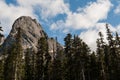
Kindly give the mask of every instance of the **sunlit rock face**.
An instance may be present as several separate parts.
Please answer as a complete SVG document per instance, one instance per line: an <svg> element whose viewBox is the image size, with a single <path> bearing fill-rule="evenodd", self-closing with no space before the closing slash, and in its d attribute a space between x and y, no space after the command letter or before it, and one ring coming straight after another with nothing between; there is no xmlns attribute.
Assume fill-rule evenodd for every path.
<svg viewBox="0 0 120 80"><path fill-rule="evenodd" d="M23 49L32 48L35 50L38 49L36 47L38 43L38 41L40 38L41 37L47 37L46 33L44 32L40 24L39 23L38 24L36 20L31 18L32 17L25 16L21 16L23 17L18 18L14 23L13 25L10 33L6 39L3 45L4 48L9 48L16 40L17 35L18 31L18 27L19 29L20 27L21 33L22 38L21 36L22 44L21 42Z"/></svg>
<svg viewBox="0 0 120 80"><path fill-rule="evenodd" d="M53 39L51 41L50 37L49 39L46 33L42 28L42 26L35 20L37 19L32 19L31 17L27 16L23 16L19 18L14 22L14 23L10 32L8 36L4 42L2 46L3 46L2 49L2 50L5 49L10 49L12 44L14 44L16 42L17 32L18 34L18 30L20 27L21 37L21 44L23 48L23 50L25 50L29 48L35 51L36 52L37 52L38 40L42 37L44 37L48 40L49 52L53 50L53 47L56 51L57 42Z"/></svg>

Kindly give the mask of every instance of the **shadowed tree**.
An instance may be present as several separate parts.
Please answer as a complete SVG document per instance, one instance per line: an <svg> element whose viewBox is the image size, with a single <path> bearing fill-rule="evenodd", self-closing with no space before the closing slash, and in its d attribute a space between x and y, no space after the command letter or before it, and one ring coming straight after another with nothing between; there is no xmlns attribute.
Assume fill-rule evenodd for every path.
<svg viewBox="0 0 120 80"><path fill-rule="evenodd" d="M70 34L66 34L68 35L64 38L65 44L65 59L66 57L65 62L65 77L64 75L65 80L69 80L73 79L72 76L73 72L72 74L72 41L73 43L72 35Z"/></svg>
<svg viewBox="0 0 120 80"><path fill-rule="evenodd" d="M4 73L4 61L6 60L4 58L5 55L3 54L3 56L2 55L0 60L0 80L4 80L4 74L3 74ZM0 40L2 39L2 37L4 37L4 35L2 33L0 33ZM1 26L0 26L0 31L3 31ZM0 23L1 24L1 23ZM1 42L1 41L0 41Z"/></svg>
<svg viewBox="0 0 120 80"><path fill-rule="evenodd" d="M17 37L16 35L16 40L15 44L13 44L11 51L10 53L9 51L9 54L5 62L5 70L4 68L5 71L4 76L5 80L24 80L25 77L24 66L23 52L21 44L21 30L22 29L18 28ZM9 73L10 72L12 73Z"/></svg>
<svg viewBox="0 0 120 80"><path fill-rule="evenodd" d="M104 50L105 46L105 42L103 40L103 36L101 32L99 32L99 34L100 38L98 39L97 40L97 52L98 58L99 72L99 80L108 80L106 79L105 66L105 51Z"/></svg>

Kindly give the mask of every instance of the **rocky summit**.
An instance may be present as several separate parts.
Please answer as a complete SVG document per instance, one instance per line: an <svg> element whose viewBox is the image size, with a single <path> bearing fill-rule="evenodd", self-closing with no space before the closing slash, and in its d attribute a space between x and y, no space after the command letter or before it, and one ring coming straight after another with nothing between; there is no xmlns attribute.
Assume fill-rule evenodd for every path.
<svg viewBox="0 0 120 80"><path fill-rule="evenodd" d="M56 42L55 40L51 40L51 38L48 38L47 34L46 33L42 28L42 26L35 20L37 19L32 19L31 17L27 16L23 16L19 18L14 22L14 23L10 32L8 36L5 40L2 46L2 50L6 49L10 49L12 44L14 44L16 41L16 37L18 32L18 28L22 29L21 30L21 34L22 38L21 37L22 42L21 40L22 44L21 42L23 49L24 50L25 50L29 48L31 48L35 51L37 51L38 40L42 37L46 37L44 38L48 39L49 50L50 52L54 49L53 48L57 49L56 48L57 45L52 45L56 43ZM59 46L60 48L60 45Z"/></svg>

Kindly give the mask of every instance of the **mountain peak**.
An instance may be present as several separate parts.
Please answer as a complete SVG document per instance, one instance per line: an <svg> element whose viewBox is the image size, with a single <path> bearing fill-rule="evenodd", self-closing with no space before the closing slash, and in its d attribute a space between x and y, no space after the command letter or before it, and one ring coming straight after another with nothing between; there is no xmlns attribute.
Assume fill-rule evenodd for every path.
<svg viewBox="0 0 120 80"><path fill-rule="evenodd" d="M38 41L41 37L43 37L47 38L47 35L42 28L42 26L35 20L37 19L32 19L31 17L27 16L22 16L17 19L15 21L10 32L10 33L3 44L3 48L5 49L7 49L5 48L10 49L11 46L16 40L15 36L16 37L17 36L18 28L20 28L21 29L22 43L21 42L23 49L32 48L36 51L37 47Z"/></svg>

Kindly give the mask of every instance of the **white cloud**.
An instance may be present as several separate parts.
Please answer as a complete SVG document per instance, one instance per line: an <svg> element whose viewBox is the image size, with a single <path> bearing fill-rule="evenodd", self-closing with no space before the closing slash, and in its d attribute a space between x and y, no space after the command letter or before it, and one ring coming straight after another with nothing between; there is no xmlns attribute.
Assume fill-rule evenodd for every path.
<svg viewBox="0 0 120 80"><path fill-rule="evenodd" d="M65 3L64 4L64 0L46 0L48 1L44 0L30 0L32 1L26 0L18 0L18 2L21 6L28 7L35 6L33 7L37 6L38 10L39 12L40 10L41 16L43 19L54 17L58 14L63 14L69 10L69 4Z"/></svg>
<svg viewBox="0 0 120 80"><path fill-rule="evenodd" d="M61 20L57 21L55 24L55 22L51 25L50 29L53 30L64 29L64 25L63 22L64 24L63 20Z"/></svg>
<svg viewBox="0 0 120 80"><path fill-rule="evenodd" d="M91 30L93 29L86 31L81 33L80 36L82 40L83 38L83 41L85 41L91 49L91 50L95 51L96 45L95 43L98 36L97 32L98 33L96 30ZM88 37L88 35L89 35L89 36Z"/></svg>
<svg viewBox="0 0 120 80"><path fill-rule="evenodd" d="M102 32L103 36L104 34L104 40L106 38L106 34L105 23L99 23L97 24L96 24L94 28L89 29L83 32L79 35L82 40L83 38L83 41L85 41L91 49L93 51L97 50L96 49L96 41L98 37L99 39L98 32Z"/></svg>
<svg viewBox="0 0 120 80"><path fill-rule="evenodd" d="M120 4L119 4L114 11L115 14L120 14Z"/></svg>
<svg viewBox="0 0 120 80"><path fill-rule="evenodd" d="M103 20L107 18L108 13L110 10L112 5L110 1L108 0L97 0L97 2L89 3L88 5L83 8L78 8L77 12L73 12L69 10L68 11L66 14L67 14L67 17L65 21L64 22L64 26L69 29L69 28L76 29L87 29L92 27L96 25L95 24L99 22L101 20Z"/></svg>
<svg viewBox="0 0 120 80"><path fill-rule="evenodd" d="M118 24L115 29L116 29L116 31L120 36L120 24Z"/></svg>

